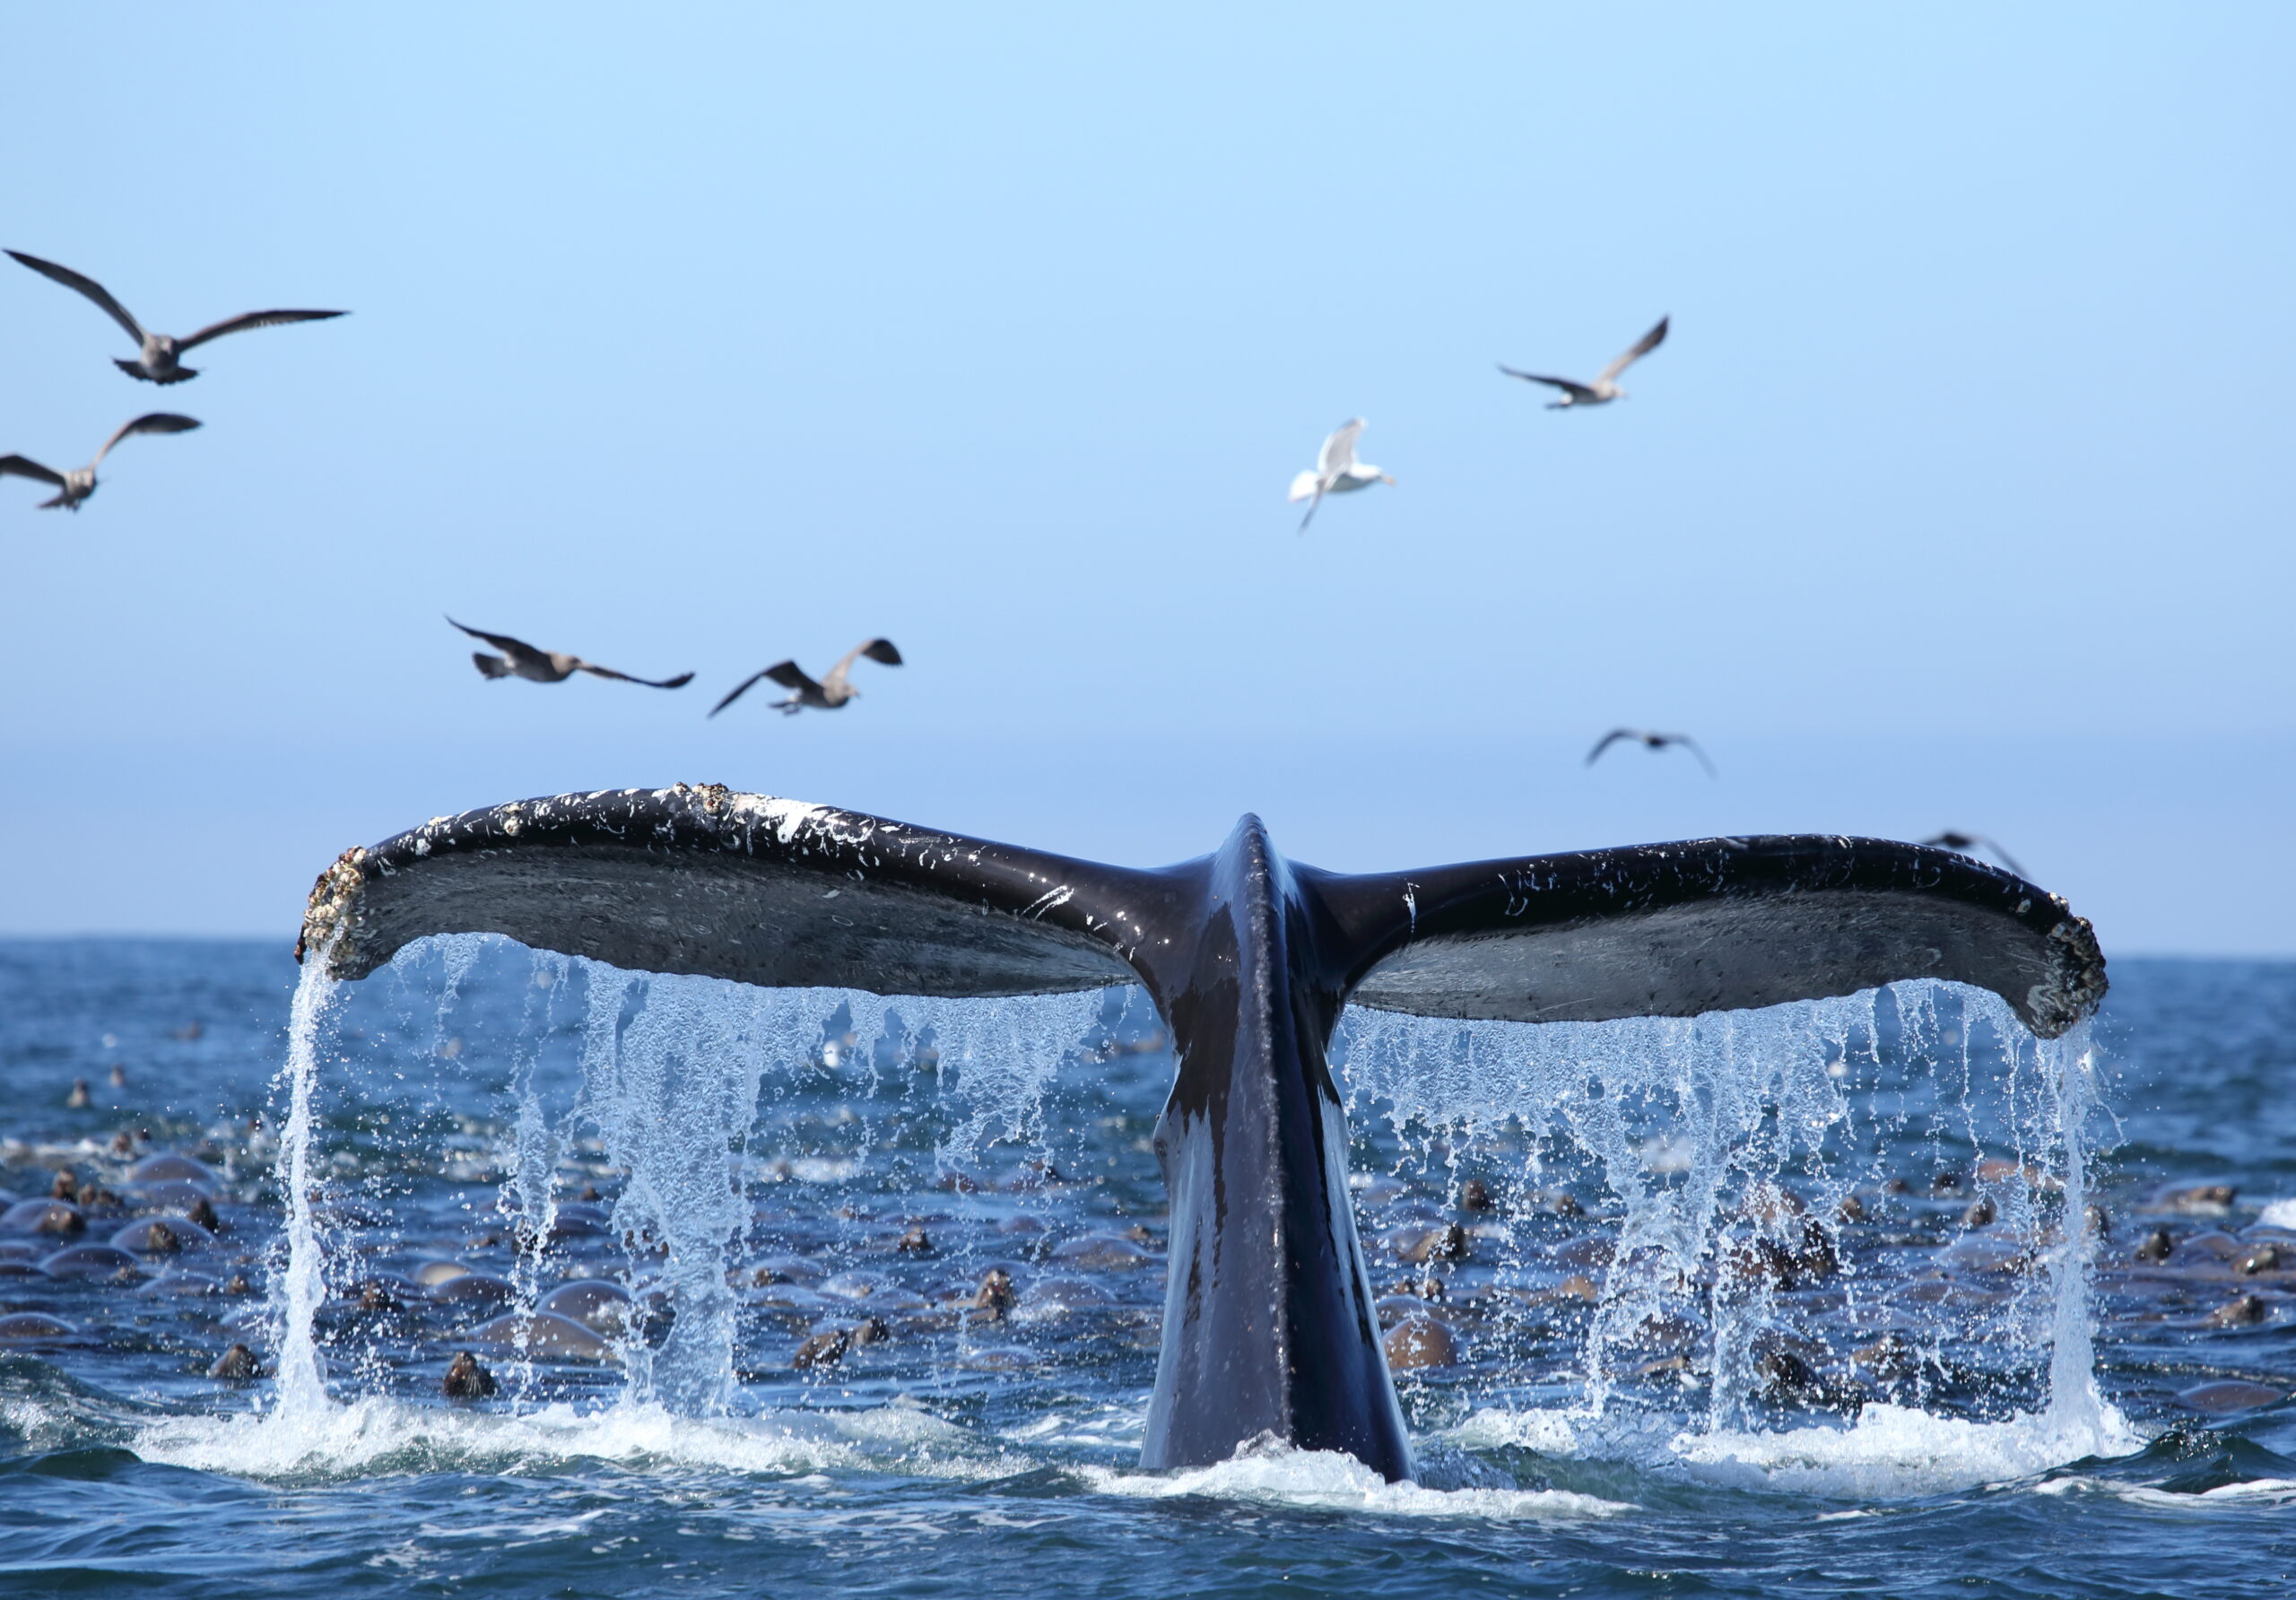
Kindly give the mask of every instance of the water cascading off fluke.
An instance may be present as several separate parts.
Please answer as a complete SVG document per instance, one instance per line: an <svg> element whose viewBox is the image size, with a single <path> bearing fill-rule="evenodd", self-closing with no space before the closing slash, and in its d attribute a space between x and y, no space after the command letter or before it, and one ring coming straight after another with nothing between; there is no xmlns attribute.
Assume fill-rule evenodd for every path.
<svg viewBox="0 0 2296 1600"><path fill-rule="evenodd" d="M1305 1448L1348 1450L1393 1479L1412 1470L1348 1191L1346 1116L1325 1054L1344 1006L1478 1023L1688 1018L1861 992L1908 978L1952 980L1991 990L2025 1029L2054 1038L2089 1014L2104 991L2103 964L2087 925L2032 884L1958 855L1888 841L1757 837L1449 865L1394 874L1334 874L1284 861L1250 817L1215 855L1155 873L1109 867L709 785L540 798L443 820L339 860L315 886L300 948L343 978L362 977L413 938L479 930L623 969L786 988L834 986L935 999L1058 994L1141 982L1170 1027L1179 1070L1155 1141L1171 1198L1170 1287L1144 1459L1151 1466L1206 1464L1265 1433ZM616 1092L665 1117L667 1135L624 1150L672 1176L633 1177L622 1203L692 1246L665 1245L684 1273L732 1223L711 1186L757 1090L720 1056L743 1038L712 1008L675 1004L616 1025ZM1654 1248L1690 1222L1648 1207ZM701 1370L671 1358L655 1378L691 1386ZM708 1326L716 1289L695 1281L688 1291ZM1613 1136L1592 1110L1583 1124L1600 1144Z"/></svg>

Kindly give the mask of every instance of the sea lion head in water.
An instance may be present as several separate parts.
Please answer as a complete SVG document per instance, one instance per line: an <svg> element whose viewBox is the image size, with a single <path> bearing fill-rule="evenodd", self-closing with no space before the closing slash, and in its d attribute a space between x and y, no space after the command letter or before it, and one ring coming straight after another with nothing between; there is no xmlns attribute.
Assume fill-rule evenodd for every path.
<svg viewBox="0 0 2296 1600"><path fill-rule="evenodd" d="M497 1394L497 1385L493 1377L471 1352L462 1351L453 1357L442 1379L442 1391L448 1398L457 1400L488 1398Z"/></svg>
<svg viewBox="0 0 2296 1600"><path fill-rule="evenodd" d="M253 1352L245 1343L234 1343L220 1355L207 1370L207 1377L220 1380L239 1382L251 1380L262 1375L260 1362Z"/></svg>

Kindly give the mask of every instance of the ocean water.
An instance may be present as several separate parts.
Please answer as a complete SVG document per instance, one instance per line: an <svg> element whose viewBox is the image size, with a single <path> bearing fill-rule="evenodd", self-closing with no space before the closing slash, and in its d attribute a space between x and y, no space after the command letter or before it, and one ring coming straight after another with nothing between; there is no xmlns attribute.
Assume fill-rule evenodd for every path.
<svg viewBox="0 0 2296 1600"><path fill-rule="evenodd" d="M1398 1373L1419 1477L1388 1486L1350 1460L1259 1444L1213 1467L1148 1474L1135 1462L1162 1305L1163 1195L1147 1141L1172 1071L1157 1020L1135 993L967 1004L646 978L468 937L428 942L361 985L303 987L281 946L137 941L0 943L0 1190L30 1202L69 1174L71 1210L0 1216L0 1593L150 1594L1080 1594L2286 1596L2296 1580L2296 965L2126 961L2091 1036L2037 1048L1991 999L1937 985L1690 1022L1472 1028L1350 1013L1340 1038L1359 1215L1386 1320L1449 1359ZM466 1354L493 1393L450 1400L443 1385ZM235 1345L253 1375L210 1375Z"/></svg>

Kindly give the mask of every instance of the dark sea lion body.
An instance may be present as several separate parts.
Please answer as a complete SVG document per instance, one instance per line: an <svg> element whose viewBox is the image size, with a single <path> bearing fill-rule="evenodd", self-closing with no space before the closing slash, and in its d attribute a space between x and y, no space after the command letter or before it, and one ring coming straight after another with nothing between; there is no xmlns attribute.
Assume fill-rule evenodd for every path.
<svg viewBox="0 0 2296 1600"><path fill-rule="evenodd" d="M21 1201L0 1214L0 1234L25 1235L30 1234L72 1237L86 1231L86 1214L77 1204L58 1199Z"/></svg>
<svg viewBox="0 0 2296 1600"><path fill-rule="evenodd" d="M1759 836L1443 865L1408 873L1342 875L1286 862L1251 816L1213 855L1156 872L1108 866L711 785L544 797L442 820L338 860L314 886L299 953L324 949L336 977L361 978L413 939L437 933L490 932L628 969L924 996L1014 996L1142 984L1167 1022L1178 1068L1153 1140L1170 1199L1163 1337L1141 1458L1149 1468L1211 1464L1265 1432L1307 1449L1344 1450L1395 1480L1412 1469L1347 1182L1348 1126L1325 1054L1345 1004L1441 1018L1541 1022L1698 1014L1859 991L1905 978L1951 979L1991 988L2038 1034L2054 1037L2092 1013L2105 989L2102 959L2087 925L2042 889L1956 853L1881 840ZM1014 1307L1010 1281L978 1291L970 1317L992 1319Z"/></svg>
<svg viewBox="0 0 2296 1600"><path fill-rule="evenodd" d="M140 1275L140 1265L135 1256L109 1245L83 1244L66 1247L41 1259L39 1271L53 1279L130 1280Z"/></svg>

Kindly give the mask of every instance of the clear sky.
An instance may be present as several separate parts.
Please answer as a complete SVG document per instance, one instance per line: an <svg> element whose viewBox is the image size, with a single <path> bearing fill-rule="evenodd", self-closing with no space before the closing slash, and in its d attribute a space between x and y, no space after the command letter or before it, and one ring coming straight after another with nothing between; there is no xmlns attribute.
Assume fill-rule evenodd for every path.
<svg viewBox="0 0 2296 1600"><path fill-rule="evenodd" d="M30 8L12 18L4 244L79 267L169 332L263 305L350 307L352 317L208 345L197 381L161 391L112 369L126 341L93 306L0 260L0 448L69 466L141 409L187 410L203 431L126 443L81 514L34 511L35 484L0 480L0 931L290 932L309 877L337 850L448 811L568 787L715 779L1132 864L1200 854L1248 807L1300 859L1356 869L1736 830L1994 833L2123 950L2296 953L2296 656L2290 626L2296 16L2287 6L925 8ZM815 669L875 632L908 655L836 716L702 715L739 676L791 654ZM639 674L699 673L686 691L481 682L441 612ZM1365 455L1400 482L1328 503L1305 539L1283 493L1329 428L1363 414ZM1674 331L1608 409L1558 414L1494 362L1588 377L1664 312ZM1588 773L1585 748L1616 723L1694 731L1722 769L1622 749Z"/></svg>

